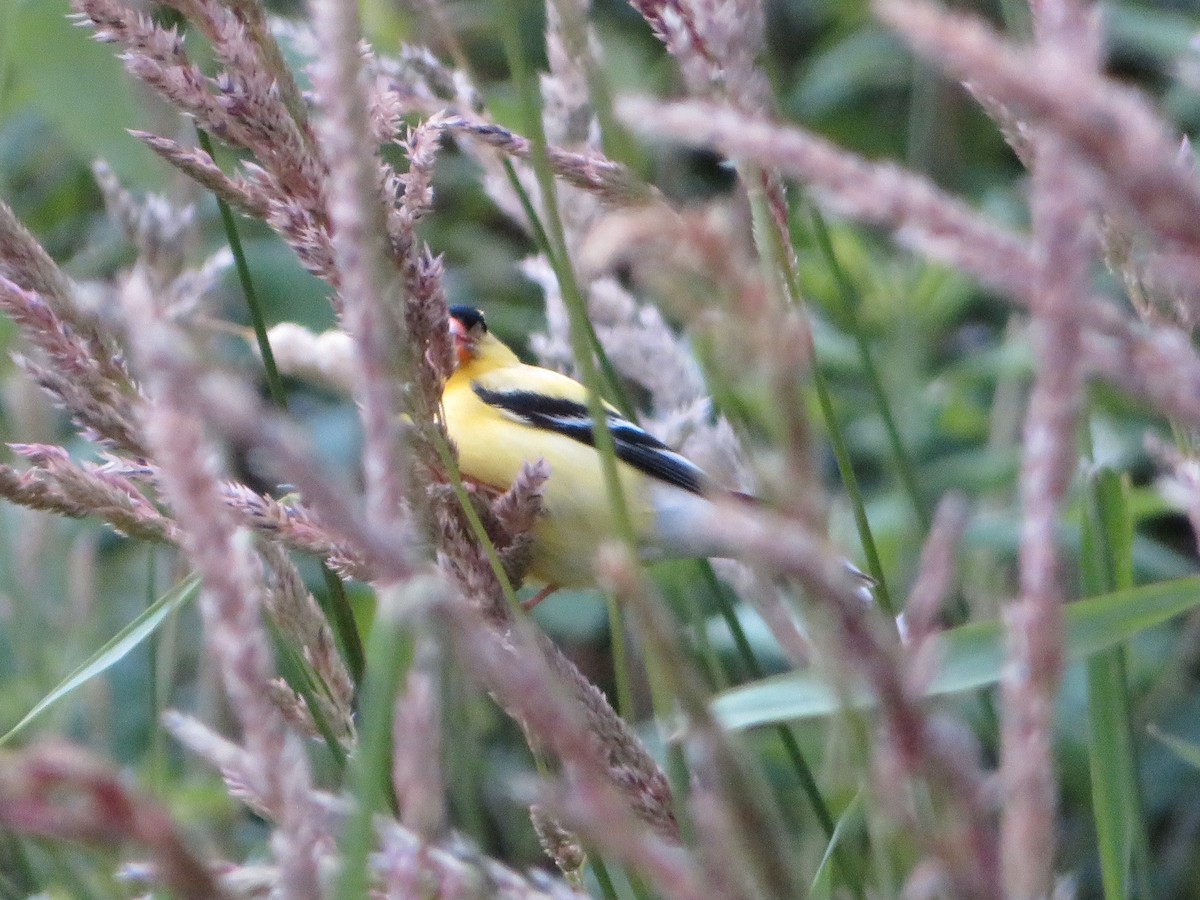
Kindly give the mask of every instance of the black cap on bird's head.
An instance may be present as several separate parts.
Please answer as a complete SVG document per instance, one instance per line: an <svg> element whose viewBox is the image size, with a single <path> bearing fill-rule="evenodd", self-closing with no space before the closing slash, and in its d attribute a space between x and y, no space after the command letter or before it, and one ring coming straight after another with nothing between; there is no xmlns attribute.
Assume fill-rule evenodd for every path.
<svg viewBox="0 0 1200 900"><path fill-rule="evenodd" d="M474 358L477 340L489 331L483 314L479 309L465 305L451 305L448 310L450 319L449 324L457 365L464 366Z"/></svg>
<svg viewBox="0 0 1200 900"><path fill-rule="evenodd" d="M458 322L467 330L472 330L479 326L485 333L487 329L485 318L481 310L467 305L451 305L448 310L450 317Z"/></svg>

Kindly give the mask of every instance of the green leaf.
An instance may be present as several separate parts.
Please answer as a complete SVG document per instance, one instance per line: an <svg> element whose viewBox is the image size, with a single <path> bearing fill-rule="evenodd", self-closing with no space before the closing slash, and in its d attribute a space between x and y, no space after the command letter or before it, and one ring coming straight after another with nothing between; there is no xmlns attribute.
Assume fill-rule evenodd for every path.
<svg viewBox="0 0 1200 900"><path fill-rule="evenodd" d="M788 101L789 111L803 119L832 115L856 99L876 90L894 88L898 72L907 72L910 66L901 43L890 33L881 27L874 26L857 30L813 58L807 65L805 75Z"/></svg>
<svg viewBox="0 0 1200 900"><path fill-rule="evenodd" d="M1131 703L1127 686L1125 646L1120 645L1087 659L1088 739L1093 815L1097 833L1097 847L1106 897L1149 896L1149 863L1130 714ZM1086 593L1094 594L1133 587L1133 521L1130 513L1128 480L1111 469L1103 467L1089 473L1081 519L1081 572Z"/></svg>
<svg viewBox="0 0 1200 900"><path fill-rule="evenodd" d="M13 29L6 47L14 76L39 112L52 122L74 151L86 159L106 159L125 185L145 190L159 187L168 168L154 154L128 135L126 129L146 126L149 118L130 78L125 74L112 46L96 43L89 30L74 26L68 17L72 9L66 0L28 0L16 4L6 25Z"/></svg>
<svg viewBox="0 0 1200 900"><path fill-rule="evenodd" d="M116 664L154 632L171 614L180 609L197 596L200 585L200 577L192 575L175 586L146 609L44 697L15 725L0 738L0 745L7 744L33 720L50 706L77 688Z"/></svg>
<svg viewBox="0 0 1200 900"><path fill-rule="evenodd" d="M1189 577L1116 592L1070 604L1066 609L1067 655L1070 660L1081 659L1119 644L1200 604L1200 577ZM712 702L715 715L726 728L737 729L831 715L846 705L865 708L875 703L871 693L860 683L839 688L825 680L819 672L808 670L769 678L722 693ZM973 623L946 631L941 637L941 660L925 695L931 697L983 688L998 682L1004 661L1004 633L1000 622Z"/></svg>

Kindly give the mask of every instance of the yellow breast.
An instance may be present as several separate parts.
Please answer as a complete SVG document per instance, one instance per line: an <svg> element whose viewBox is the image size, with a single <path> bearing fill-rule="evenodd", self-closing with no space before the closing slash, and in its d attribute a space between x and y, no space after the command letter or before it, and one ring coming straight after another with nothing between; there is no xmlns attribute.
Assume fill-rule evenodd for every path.
<svg viewBox="0 0 1200 900"><path fill-rule="evenodd" d="M473 373L469 366L455 373L448 381L442 397L446 428L457 447L462 476L503 490L511 486L523 464L544 458L551 471L543 493L544 512L534 531L534 549L529 574L533 579L561 586L583 586L595 583L591 560L601 541L617 535L617 524L610 505L599 455L595 449L572 438L518 422L480 400L471 387L473 374L487 380L489 373ZM653 518L646 490L646 476L619 460L618 471L636 534L644 534ZM523 388L531 376L536 383L559 379L578 388L576 383L543 369L522 365L523 372L505 374L506 382L515 374Z"/></svg>

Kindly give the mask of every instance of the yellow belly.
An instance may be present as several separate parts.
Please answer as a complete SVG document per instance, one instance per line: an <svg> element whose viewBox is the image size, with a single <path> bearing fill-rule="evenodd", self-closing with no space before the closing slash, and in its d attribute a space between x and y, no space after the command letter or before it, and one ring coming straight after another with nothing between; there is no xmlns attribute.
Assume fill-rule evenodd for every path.
<svg viewBox="0 0 1200 900"><path fill-rule="evenodd" d="M610 504L599 456L593 448L565 436L540 430L507 419L484 405L470 392L447 392L443 402L447 430L457 446L462 476L503 490L509 488L524 463L544 459L551 470L543 491L543 513L534 530L534 547L528 576L539 581L566 587L594 585L592 559L601 542L619 533ZM646 477L625 463L618 462L618 471L636 535L644 534L653 517L645 487Z"/></svg>

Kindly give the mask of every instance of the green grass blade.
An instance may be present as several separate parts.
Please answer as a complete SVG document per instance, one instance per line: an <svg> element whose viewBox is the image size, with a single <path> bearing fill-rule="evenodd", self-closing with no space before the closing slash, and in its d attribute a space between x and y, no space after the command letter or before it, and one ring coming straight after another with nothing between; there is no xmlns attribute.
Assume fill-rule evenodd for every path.
<svg viewBox="0 0 1200 900"><path fill-rule="evenodd" d="M269 390L273 401L282 410L287 410L287 399L268 338L264 315L250 273L244 251L232 212L228 204L220 197L214 195L227 240L235 262L235 266L246 301L257 343L263 363ZM214 148L208 135L203 129L197 129L198 140L203 151L215 160Z"/></svg>
<svg viewBox="0 0 1200 900"><path fill-rule="evenodd" d="M324 602L319 603L332 628L346 661L347 667L356 688L361 685L365 667L365 652L351 605L341 578L322 561L321 567L322 575L327 588Z"/></svg>
<svg viewBox="0 0 1200 900"><path fill-rule="evenodd" d="M776 730L778 738L801 787L812 808L827 839L832 839L835 828L833 817L819 787L812 769L803 753L795 736L787 725L780 723ZM721 616L729 630L737 653L752 678L762 681L764 671L743 628L730 599L722 588L710 563L706 560L700 564L700 574L715 601Z"/></svg>
<svg viewBox="0 0 1200 900"><path fill-rule="evenodd" d="M331 895L341 898L367 898L372 881L367 860L375 845L373 823L376 812L389 808L395 811L395 799L391 780L392 718L394 699L411 661L413 644L406 637L397 610L423 608L432 592L441 590L439 583L427 578L417 578L400 587L389 588L399 596L380 596L380 607L368 643L366 674L361 696L358 748L348 767L348 785L354 805L338 839L342 863Z"/></svg>
<svg viewBox="0 0 1200 900"><path fill-rule="evenodd" d="M857 311L860 301L858 293L837 257L826 223L819 210L813 207L811 216L812 230L818 248L836 283L841 312L855 340L860 363L866 376L876 408L884 424L890 448L903 486L922 530L927 532L931 524L929 509L920 486L915 467L902 439L880 376L876 367L864 332L859 321Z"/></svg>
<svg viewBox="0 0 1200 900"><path fill-rule="evenodd" d="M816 348L809 338L812 357L811 374L822 416L843 484L849 499L861 545L866 559L866 568L875 583L872 593L880 608L892 619L897 613L885 580L882 564L866 512L865 499L855 472L839 420L834 409L828 382L820 365ZM788 298L803 309L804 303L798 274L791 262L793 255L790 248L784 245L784 237L774 223L763 192L753 185L758 181L743 170L742 177L750 197L755 237L761 258L781 275Z"/></svg>
<svg viewBox="0 0 1200 900"><path fill-rule="evenodd" d="M849 498L861 544L866 558L867 571L875 582L872 592L882 610L891 618L897 614L884 577L882 564L866 512L865 499L853 469L850 455L834 410L826 379L817 366L813 366L813 380L822 414L828 430L830 442L844 487Z"/></svg>
<svg viewBox="0 0 1200 900"><path fill-rule="evenodd" d="M297 648L293 646L288 635L267 617L266 622L276 652L277 664L285 683L303 699L314 725L327 747L339 773L345 769L347 754L328 720L318 699L318 692L327 693L327 688Z"/></svg>
<svg viewBox="0 0 1200 900"><path fill-rule="evenodd" d="M775 725L776 735L801 789L809 803L827 840L832 842L836 829L836 825L813 771L807 760L791 727L782 722ZM759 680L763 679L763 669L735 611L732 600L723 589L709 560L696 561L698 575L712 596L722 618L729 630L738 656L752 677ZM860 871L842 850L837 850L836 855L839 869L845 876L854 896L859 899L865 896L865 887Z"/></svg>
<svg viewBox="0 0 1200 900"><path fill-rule="evenodd" d="M1087 660L1087 679L1089 738L1088 743L1093 809L1105 897L1149 896L1148 846L1142 809L1130 712L1131 705L1126 678L1126 649L1121 644ZM1090 475L1081 531L1081 569L1085 590L1091 595L1133 587L1133 527L1128 506L1128 485L1115 471L1101 468Z"/></svg>
<svg viewBox="0 0 1200 900"><path fill-rule="evenodd" d="M265 316L251 274L232 210L222 198L214 194L226 239L231 251L263 365L266 380L272 400L279 409L286 412L288 408L287 397L268 337ZM339 577L322 560L321 565L323 577L326 583L328 600L322 607L341 648L354 683L357 687L362 681L364 652L360 636L342 583ZM198 140L202 149L215 161L214 149L210 136L202 129L197 129Z"/></svg>
<svg viewBox="0 0 1200 900"><path fill-rule="evenodd" d="M604 349L590 321L585 318L588 340L599 366L599 373L602 377L605 397L616 406L624 417L637 424L637 412L622 385L619 375ZM557 272L554 261L556 251L528 194L508 159L503 159L502 163L508 182L518 199L526 218L530 225L535 243Z"/></svg>
<svg viewBox="0 0 1200 900"><path fill-rule="evenodd" d="M1089 737L1088 741L1093 813L1105 898L1121 898L1150 895L1145 891L1133 892L1136 875L1145 878L1146 870L1138 857L1145 858L1137 849L1144 849L1144 829L1140 813L1140 800L1133 743L1129 730L1129 710L1126 680L1126 654L1122 646L1093 657L1087 664L1087 684Z"/></svg>
<svg viewBox="0 0 1200 900"><path fill-rule="evenodd" d="M442 432L435 428L431 433L435 451L443 466L456 497L462 509L474 536L479 543L499 584L509 607L515 617L522 614L520 603L497 550L486 530L464 486L456 458Z"/></svg>
<svg viewBox="0 0 1200 900"><path fill-rule="evenodd" d="M620 896L604 861L597 855L589 854L589 861L593 874L597 881L604 900L620 900Z"/></svg>
<svg viewBox="0 0 1200 900"><path fill-rule="evenodd" d="M1200 577L1195 576L1109 593L1068 605L1066 612L1066 649L1069 660L1080 660L1119 645L1137 634L1200 606ZM714 712L725 728L736 729L828 716L847 706L868 708L875 701L863 685L832 685L819 672L809 670L776 676L728 691L714 699ZM990 687L998 682L1004 662L1004 629L999 621L967 624L942 633L941 658L925 695L931 697Z"/></svg>
<svg viewBox="0 0 1200 900"><path fill-rule="evenodd" d="M7 744L46 709L84 684L113 666L154 633L171 614L195 598L199 592L200 580L194 574L177 584L116 634L45 696L18 722L0 738L0 745Z"/></svg>
<svg viewBox="0 0 1200 900"><path fill-rule="evenodd" d="M860 789L855 795L839 819L835 828L829 839L821 861L814 876L810 896L824 898L833 897L833 864L844 836L851 827L860 825L864 814L864 792Z"/></svg>
<svg viewBox="0 0 1200 900"><path fill-rule="evenodd" d="M162 682L158 664L160 649L157 642L148 648L146 678L152 689L147 693L149 721L156 723L160 721L162 710L162 694L158 688ZM153 728L150 740L149 753L151 774L151 783L156 789L162 787L165 768L165 736L162 728ZM157 584L156 547L148 544L145 548L147 556L146 591L146 607L151 607L156 599Z"/></svg>
<svg viewBox="0 0 1200 900"><path fill-rule="evenodd" d="M1152 725L1147 728L1151 735L1166 746L1182 760L1195 768L1200 769L1200 746L1164 732Z"/></svg>
<svg viewBox="0 0 1200 900"><path fill-rule="evenodd" d="M477 722L470 708L474 686L470 680L448 677L449 673L444 673L439 682L442 698L445 746L454 750L443 754L444 777L449 797L449 811L457 829L469 837L480 848L487 848L491 839L491 826L484 796L486 784L485 776L478 770L477 761L485 755L483 726Z"/></svg>
<svg viewBox="0 0 1200 900"><path fill-rule="evenodd" d="M603 380L592 350L586 304L569 258L564 227L559 213L553 173L550 166L537 89L522 42L517 16L507 10L498 20L512 77L517 87L526 130L531 143L531 160L541 197L546 223L545 233L552 251L549 260L554 270L568 315L571 347L580 371L580 379L587 389L587 406L593 426L594 444L599 456L608 499L622 540L632 549L637 546L628 505L620 481L613 438L607 428L599 425L607 420L603 400ZM632 679L620 609L611 596L607 600L618 712L627 716L633 709Z"/></svg>

